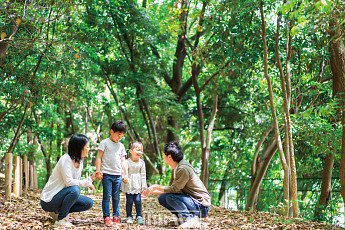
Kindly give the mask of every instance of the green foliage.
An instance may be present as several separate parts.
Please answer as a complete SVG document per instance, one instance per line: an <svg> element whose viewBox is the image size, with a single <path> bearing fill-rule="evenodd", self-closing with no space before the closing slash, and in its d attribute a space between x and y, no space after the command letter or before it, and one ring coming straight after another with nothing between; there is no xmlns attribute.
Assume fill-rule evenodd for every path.
<svg viewBox="0 0 345 230"><path fill-rule="evenodd" d="M36 160L40 188L44 187L47 171L46 162L51 162L53 168L58 157L65 153L62 142L74 133L84 133L90 137L91 150L83 172L90 174L96 169L94 165L99 141L109 136L109 124L125 115L132 127L123 140L126 147L132 138L141 140L144 144L144 151L157 168L162 160L154 152L152 130L148 121L148 112L143 109L144 100L155 125L160 151L167 140L168 116L175 119L178 129L172 131L178 136L188 161L201 173L201 154L199 126L195 94L192 86L180 99L172 90L172 76L178 36L185 32L186 57L181 64L182 83L189 82L193 65L201 66L197 81L201 85L208 83L200 95L206 131L210 122L213 95L219 95L218 110L212 138L209 160L209 188L213 204L222 204L223 200L219 199L219 192L222 188L226 195L224 200L232 204L232 208L243 209L249 192L252 162L256 144L260 140L262 132L272 123L266 79L263 75L263 51L261 33L260 3L264 5L268 50L268 67L272 83L279 124L283 124L283 104L279 73L275 60L274 41L277 13L282 15L279 40L279 52L286 74L286 41L287 27L292 21L291 87L291 118L299 187L310 192L299 192L301 216L312 220L319 196L320 180L312 178L320 177L326 155L332 151L335 157L333 175L338 175L342 133L340 119L337 111L338 101L332 99L332 74L329 66L328 35L328 16L337 16L342 29L345 23L343 5L340 1L317 0L307 1L288 0L284 5L281 1L210 1L207 5L202 25L200 25L202 1L192 1L187 9L175 1L148 1L147 8L142 8L136 1L104 0L68 1L55 2L38 1L27 3L26 13L10 43L6 57L0 67L0 160L4 155L13 139L26 103L32 104L25 119L14 153L18 155L28 154ZM275 212L276 207L282 200L283 174L279 158L277 153L271 161L261 187L257 210ZM11 18L22 16L24 1L18 1L9 5L2 3L0 7L8 10L0 15L0 32L12 33ZM322 220L336 224L341 201L339 193L334 193ZM155 175L147 163L148 183L169 184L171 170L166 166L161 175ZM30 132L39 138L48 155L44 156L37 142L29 141ZM186 22L178 20L181 13L189 13ZM322 76L319 76L322 60L326 63ZM193 50L197 32L201 35L197 45ZM96 181L96 187L101 191L101 183Z"/></svg>

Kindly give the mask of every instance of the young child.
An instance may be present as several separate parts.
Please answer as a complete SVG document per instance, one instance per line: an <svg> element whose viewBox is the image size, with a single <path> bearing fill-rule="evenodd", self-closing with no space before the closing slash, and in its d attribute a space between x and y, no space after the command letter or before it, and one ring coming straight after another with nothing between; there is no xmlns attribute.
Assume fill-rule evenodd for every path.
<svg viewBox="0 0 345 230"><path fill-rule="evenodd" d="M119 214L120 204L120 192L122 168L124 171L124 176L123 181L126 182L128 181L127 176L127 170L125 166L125 161L126 151L124 145L120 141L124 136L127 130L126 125L123 121L117 121L112 124L110 131L110 137L106 139L102 140L98 148L98 152L96 162L96 170L98 173L100 170L103 174L102 185L103 183L103 193L102 206L104 222L106 226L112 225L112 221L115 223L120 224ZM112 196L113 216L113 220L111 220L109 207L110 205L110 199Z"/></svg>
<svg viewBox="0 0 345 230"><path fill-rule="evenodd" d="M136 222L139 224L143 224L142 209L141 196L141 192L147 188L145 162L141 158L143 151L143 146L141 142L130 142L129 147L128 153L132 156L127 160L128 174L128 184L122 184L122 191L126 193L126 203L127 223L133 223L132 208L134 202L136 210Z"/></svg>

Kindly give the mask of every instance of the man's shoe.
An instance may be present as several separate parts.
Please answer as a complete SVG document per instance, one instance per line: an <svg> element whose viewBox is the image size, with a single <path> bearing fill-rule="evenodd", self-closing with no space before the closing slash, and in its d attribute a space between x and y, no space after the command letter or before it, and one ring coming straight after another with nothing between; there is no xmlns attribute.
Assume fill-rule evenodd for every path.
<svg viewBox="0 0 345 230"><path fill-rule="evenodd" d="M110 226L112 223L111 219L109 216L104 218L104 222L105 226Z"/></svg>
<svg viewBox="0 0 345 230"><path fill-rule="evenodd" d="M49 216L52 217L53 220L56 221L58 220L58 214L60 213L56 212L58 213L54 212L48 212Z"/></svg>
<svg viewBox="0 0 345 230"><path fill-rule="evenodd" d="M67 227L74 227L74 225L65 219L61 219L63 220L57 220L55 223L56 226Z"/></svg>
<svg viewBox="0 0 345 230"><path fill-rule="evenodd" d="M126 223L129 224L133 224L133 218L131 217L127 217L126 219Z"/></svg>
<svg viewBox="0 0 345 230"><path fill-rule="evenodd" d="M201 227L201 223L199 219L200 218L196 216L194 217L189 219L178 227L180 229L191 229L196 228L200 229Z"/></svg>
<svg viewBox="0 0 345 230"><path fill-rule="evenodd" d="M114 216L113 219L113 223L120 224L121 223L119 217L118 216Z"/></svg>
<svg viewBox="0 0 345 230"><path fill-rule="evenodd" d="M137 224L143 225L144 224L143 217L141 216L137 216L136 219Z"/></svg>

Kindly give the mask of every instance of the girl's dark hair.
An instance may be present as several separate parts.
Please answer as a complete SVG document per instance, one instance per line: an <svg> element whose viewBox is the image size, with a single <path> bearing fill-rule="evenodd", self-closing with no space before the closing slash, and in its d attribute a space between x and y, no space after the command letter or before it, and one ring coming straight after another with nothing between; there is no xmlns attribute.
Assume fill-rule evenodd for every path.
<svg viewBox="0 0 345 230"><path fill-rule="evenodd" d="M81 153L84 147L89 141L89 140L85 135L79 134L74 134L70 139L68 145L68 153L72 160L73 160L76 162L80 162L81 160Z"/></svg>
<svg viewBox="0 0 345 230"><path fill-rule="evenodd" d="M171 141L164 146L163 151L166 156L171 155L172 159L176 162L180 162L184 157L184 155L183 151L181 147L177 141Z"/></svg>
<svg viewBox="0 0 345 230"><path fill-rule="evenodd" d="M129 144L127 152L126 160L127 159L129 158L129 150L133 149L135 145L139 145L143 146L143 144L139 141L131 141Z"/></svg>
<svg viewBox="0 0 345 230"><path fill-rule="evenodd" d="M117 132L117 131L122 133L126 133L127 129L126 125L123 121L119 120L115 122L111 125L111 129L115 132Z"/></svg>

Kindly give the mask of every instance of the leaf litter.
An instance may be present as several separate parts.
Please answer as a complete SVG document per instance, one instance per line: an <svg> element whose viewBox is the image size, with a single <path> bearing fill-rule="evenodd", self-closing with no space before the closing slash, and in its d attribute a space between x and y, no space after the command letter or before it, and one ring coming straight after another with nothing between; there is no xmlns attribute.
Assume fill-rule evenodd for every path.
<svg viewBox="0 0 345 230"><path fill-rule="evenodd" d="M202 220L201 228L218 230L229 229L302 229L344 229L339 226L316 222L307 221L297 218L287 218L277 214L271 214L263 212L241 211L234 211L212 205L207 218ZM102 215L102 193L94 195L86 194L94 200L94 205L90 210L79 213L73 213L68 216L69 221L75 225L74 229L120 229L133 230L150 229L154 230L159 229L177 229L177 226L172 226L171 223L177 223L173 215L159 204L156 196L152 196L142 199L143 205L143 213L144 225L132 224L126 224L125 197L121 192L120 213L121 225L104 226ZM0 229L62 229L55 227L53 219L44 211L40 208L40 190L35 191L31 190L21 197L12 197L12 201L5 201L4 197L0 195ZM133 206L133 216L135 216L135 209Z"/></svg>

